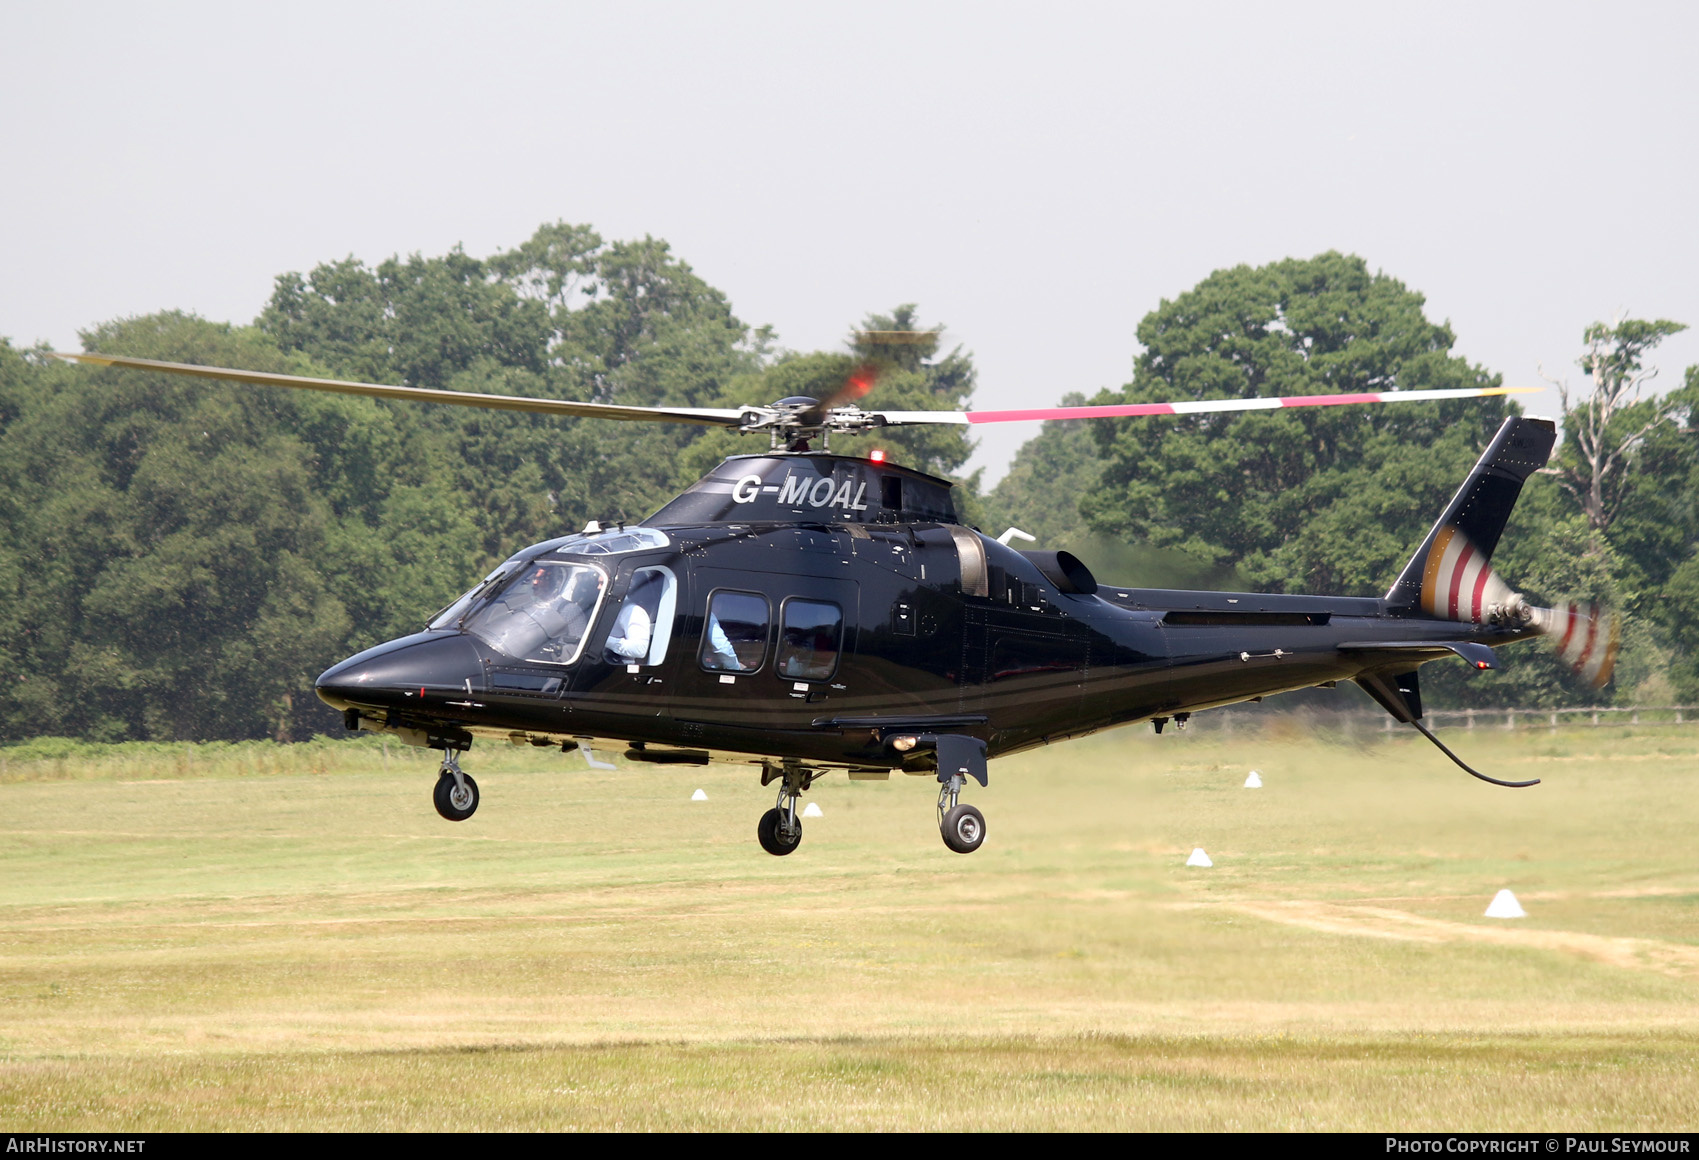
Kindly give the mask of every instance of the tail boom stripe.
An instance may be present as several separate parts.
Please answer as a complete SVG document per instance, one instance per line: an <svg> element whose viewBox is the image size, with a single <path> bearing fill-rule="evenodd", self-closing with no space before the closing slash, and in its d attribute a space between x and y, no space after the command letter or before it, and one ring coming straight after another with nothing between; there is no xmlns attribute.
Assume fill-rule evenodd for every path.
<svg viewBox="0 0 1699 1160"><path fill-rule="evenodd" d="M1422 608L1431 615L1440 615L1438 604L1439 579L1444 558L1455 535L1455 527L1447 525L1440 529L1430 548L1425 566L1422 587Z"/></svg>
<svg viewBox="0 0 1699 1160"><path fill-rule="evenodd" d="M1474 554L1473 545L1464 540L1461 552L1451 574L1448 598L1448 619L1459 620L1459 594L1467 567Z"/></svg>
<svg viewBox="0 0 1699 1160"><path fill-rule="evenodd" d="M1477 624L1483 619L1484 613L1483 596L1489 582L1493 576L1492 570L1486 562L1482 561L1477 579L1472 592L1469 619Z"/></svg>

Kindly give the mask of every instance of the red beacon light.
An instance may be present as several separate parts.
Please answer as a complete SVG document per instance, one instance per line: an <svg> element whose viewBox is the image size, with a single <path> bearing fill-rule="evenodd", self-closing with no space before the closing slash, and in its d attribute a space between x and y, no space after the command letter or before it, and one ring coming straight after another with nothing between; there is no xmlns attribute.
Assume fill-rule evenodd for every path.
<svg viewBox="0 0 1699 1160"><path fill-rule="evenodd" d="M886 460L886 452L882 449L875 449L870 452L869 457L870 461L875 464L883 464Z"/></svg>

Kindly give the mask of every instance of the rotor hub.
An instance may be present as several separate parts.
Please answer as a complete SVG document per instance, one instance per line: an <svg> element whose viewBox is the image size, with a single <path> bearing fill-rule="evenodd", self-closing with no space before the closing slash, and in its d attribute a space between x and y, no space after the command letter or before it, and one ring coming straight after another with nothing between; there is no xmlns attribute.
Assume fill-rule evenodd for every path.
<svg viewBox="0 0 1699 1160"><path fill-rule="evenodd" d="M762 431L769 432L773 448L788 447L799 450L807 449L809 441L819 438L823 450L829 448L829 434L834 431L857 432L867 431L886 425L884 415L866 411L850 403L827 407L818 399L807 396L793 396L780 399L765 407L748 407L741 412L738 430L745 433Z"/></svg>

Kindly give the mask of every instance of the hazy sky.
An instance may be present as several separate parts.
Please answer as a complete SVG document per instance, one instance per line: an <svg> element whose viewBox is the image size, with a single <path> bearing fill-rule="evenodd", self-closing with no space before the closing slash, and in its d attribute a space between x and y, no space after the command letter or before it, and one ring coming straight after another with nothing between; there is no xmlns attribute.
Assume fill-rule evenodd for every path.
<svg viewBox="0 0 1699 1160"><path fill-rule="evenodd" d="M0 1L0 336L73 345L77 329L117 316L181 307L218 320L251 321L280 273L348 255L506 249L550 219L590 223L608 237L662 236L751 323L770 323L792 349L834 348L863 314L912 300L977 357L980 407L1039 404L1127 379L1140 316L1220 267L1345 249L1427 295L1430 318L1451 320L1461 354L1528 385L1539 362L1571 374L1583 326L1619 310L1699 324L1699 6L1688 4L840 4L91 4ZM1699 336L1688 332L1658 351L1665 385L1699 359ZM994 479L1032 426L985 438L979 458ZM1555 401L1531 395L1534 413L1555 413Z"/></svg>

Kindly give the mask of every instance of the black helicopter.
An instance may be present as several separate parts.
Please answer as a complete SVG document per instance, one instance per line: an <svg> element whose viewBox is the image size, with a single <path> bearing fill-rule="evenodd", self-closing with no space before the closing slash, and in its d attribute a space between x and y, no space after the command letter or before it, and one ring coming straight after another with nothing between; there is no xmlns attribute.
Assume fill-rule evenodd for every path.
<svg viewBox="0 0 1699 1160"><path fill-rule="evenodd" d="M893 771L936 778L941 837L957 853L977 850L987 834L982 811L960 799L968 778L987 786L988 759L1132 722L1184 725L1192 713L1288 691L1353 680L1398 721L1412 725L1475 778L1515 787L1467 767L1423 725L1418 666L1453 654L1480 670L1496 668L1494 646L1544 634L1556 637L1564 659L1600 686L1611 677L1619 621L1593 604L1536 609L1499 579L1488 563L1526 478L1546 463L1556 438L1551 420L1508 418L1402 572L1380 599L1105 587L1069 552L1018 550L959 522L948 482L884 460L830 454L830 434L917 423L973 423L1435 400L1509 393L1513 387L969 412L861 410L868 376L853 377L835 396L729 409L626 407L324 380L94 354L65 354L69 360L256 384L601 418L705 424L770 435L766 453L733 456L641 523L586 529L520 550L414 634L371 648L323 672L315 690L355 730L377 731L444 752L433 800L443 818L464 821L479 807L479 787L458 761L477 735L584 752L619 743L629 761L659 765L755 764L778 798L757 825L763 849L784 856L801 843L798 800L823 773L841 769L852 779L887 779Z"/></svg>

